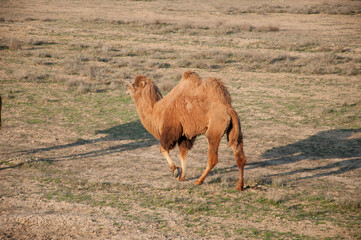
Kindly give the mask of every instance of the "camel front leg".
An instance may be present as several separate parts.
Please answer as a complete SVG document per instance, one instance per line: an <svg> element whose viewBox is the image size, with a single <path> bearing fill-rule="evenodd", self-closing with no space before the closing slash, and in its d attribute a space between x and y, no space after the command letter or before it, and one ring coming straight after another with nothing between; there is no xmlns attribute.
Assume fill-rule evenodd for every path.
<svg viewBox="0 0 361 240"><path fill-rule="evenodd" d="M169 151L164 149L161 145L160 150L160 151L162 154L166 159L173 174L176 178L179 177L180 173L179 172L179 167L176 166L171 158L169 154Z"/></svg>
<svg viewBox="0 0 361 240"><path fill-rule="evenodd" d="M181 162L181 170L182 168L181 174L178 179L180 181L186 181L187 179L185 178L186 168L186 158L188 153L188 149L182 145L180 143L179 148L179 154Z"/></svg>
<svg viewBox="0 0 361 240"><path fill-rule="evenodd" d="M185 176L186 174L186 158L189 150L192 148L195 141L196 137L191 138L193 139L188 139L185 137L183 137L178 140L179 154L181 162L181 169L182 169L180 177L177 179L180 181L185 181L187 180Z"/></svg>

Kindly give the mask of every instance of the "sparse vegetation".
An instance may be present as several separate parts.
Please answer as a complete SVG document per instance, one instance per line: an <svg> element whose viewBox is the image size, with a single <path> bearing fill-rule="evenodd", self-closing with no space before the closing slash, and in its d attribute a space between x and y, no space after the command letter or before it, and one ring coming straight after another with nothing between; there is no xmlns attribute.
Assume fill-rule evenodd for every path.
<svg viewBox="0 0 361 240"><path fill-rule="evenodd" d="M21 49L21 41L19 39L15 38L11 38L9 44L9 49L13 50L17 50Z"/></svg>
<svg viewBox="0 0 361 240"><path fill-rule="evenodd" d="M360 1L293 1L285 4L278 1L199 1L101 1L63 1L61 5L54 1L31 1L1 1L0 24L0 94L2 101L0 140L0 239L11 239L113 239L359 239L361 231L360 204L360 140L361 134L360 103ZM242 124L247 162L245 170L245 191L241 194L234 190L238 175L232 150L226 147L227 141L223 138L219 151L220 161L200 188L192 184L204 170L207 142L204 137L198 138L187 162L188 182L178 182L168 173L167 164L160 155L157 141L142 127L131 99L124 91L138 73L153 78L165 96L176 84L185 70L193 70L204 76L220 77L228 88Z"/></svg>
<svg viewBox="0 0 361 240"><path fill-rule="evenodd" d="M361 5L358 1L352 2L340 2L334 3L329 3L325 2L320 4L304 5L300 6L284 5L279 5L261 4L254 6L240 8L234 6L230 6L224 11L228 14L233 14L256 13L260 14L275 13L303 14L319 14L342 15L353 15L361 13Z"/></svg>

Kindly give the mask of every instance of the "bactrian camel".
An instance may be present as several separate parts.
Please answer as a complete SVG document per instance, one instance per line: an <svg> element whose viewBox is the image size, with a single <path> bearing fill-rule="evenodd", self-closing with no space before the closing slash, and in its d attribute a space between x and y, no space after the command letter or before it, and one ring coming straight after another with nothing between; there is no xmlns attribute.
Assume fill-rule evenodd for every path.
<svg viewBox="0 0 361 240"><path fill-rule="evenodd" d="M241 191L244 189L243 175L246 161L246 157L243 150L243 140L240 123L238 116L231 104L231 97L225 86L221 80L217 78L209 78L203 81L196 72L187 71L183 73L182 78L177 86L176 86L163 98L156 84L150 79L144 76L140 75L136 77L133 84L129 85L128 90L134 100L137 112L143 125L154 137L160 141L160 151L167 160L174 176L180 181L186 181L186 157L188 152L192 147L197 136L204 134L208 141L208 161L207 166L203 173L194 183L198 185L203 183L207 175L218 162L218 148L222 137L226 134L229 144L233 150L239 170L239 179L237 189ZM169 155L169 151L173 149L177 144L179 148L179 154L181 162L181 168L177 167Z"/></svg>

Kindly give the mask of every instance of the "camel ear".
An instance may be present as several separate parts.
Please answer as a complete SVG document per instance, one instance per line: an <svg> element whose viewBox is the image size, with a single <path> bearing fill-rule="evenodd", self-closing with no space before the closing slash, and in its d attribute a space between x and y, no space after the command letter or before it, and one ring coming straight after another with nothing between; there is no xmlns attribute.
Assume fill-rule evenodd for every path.
<svg viewBox="0 0 361 240"><path fill-rule="evenodd" d="M136 75L135 81L135 85L138 87L144 87L145 85L145 83L146 77L142 75L138 75L137 77Z"/></svg>

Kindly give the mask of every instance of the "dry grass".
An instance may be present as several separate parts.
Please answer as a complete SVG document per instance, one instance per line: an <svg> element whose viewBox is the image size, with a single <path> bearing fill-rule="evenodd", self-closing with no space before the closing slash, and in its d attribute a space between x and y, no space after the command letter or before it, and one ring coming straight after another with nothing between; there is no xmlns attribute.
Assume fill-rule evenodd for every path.
<svg viewBox="0 0 361 240"><path fill-rule="evenodd" d="M336 198L335 203L343 208L351 209L355 209L356 210L361 208L361 202L360 198L356 197L355 197L343 196L345 197Z"/></svg>
<svg viewBox="0 0 361 240"><path fill-rule="evenodd" d="M301 73L322 75L323 74L332 74L355 75L360 74L360 64L358 64L357 59L353 59L346 57L341 57L334 53L326 53L308 54L307 56L301 55L291 55L285 54L272 56L258 51L244 51L235 57L239 61L241 69L248 70L265 69L266 71L275 72L284 72Z"/></svg>
<svg viewBox="0 0 361 240"><path fill-rule="evenodd" d="M359 35L360 29L359 1L310 2L305 0L286 3L278 1L198 1L118 1L104 0L100 3L95 1L30 1L2 1L0 11L0 94L3 98L2 127L0 134L0 212L0 238L20 239L29 238L132 239L179 239L357 239L360 234L360 162L360 82L361 63ZM232 151L224 138L219 148L219 162L203 186L193 186L192 181L198 178L206 166L207 142L205 137L199 137L188 157L187 166L188 182L179 182L174 179L159 151L159 144L142 126L131 98L125 92L127 86L139 73L154 79L164 95L175 86L185 70L194 70L204 77L221 77L232 96L233 104L241 119L248 160L245 171L246 190L242 193L234 191L239 175ZM171 155L179 165L177 150Z"/></svg>
<svg viewBox="0 0 361 240"><path fill-rule="evenodd" d="M289 197L287 193L279 191L271 190L266 193L265 198L269 201L274 204L278 204L283 203L289 199Z"/></svg>
<svg viewBox="0 0 361 240"><path fill-rule="evenodd" d="M290 5L276 5L264 4L248 7L244 7L242 8L233 6L226 8L225 12L228 14L234 14L255 13L260 14L279 13L302 14L319 14L342 15L353 15L361 13L361 5L358 1L352 2L348 2L338 1L340 2L328 3L325 2L320 4L304 5L299 7Z"/></svg>

